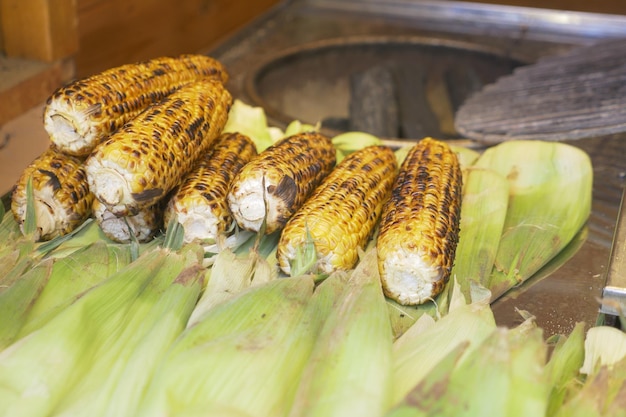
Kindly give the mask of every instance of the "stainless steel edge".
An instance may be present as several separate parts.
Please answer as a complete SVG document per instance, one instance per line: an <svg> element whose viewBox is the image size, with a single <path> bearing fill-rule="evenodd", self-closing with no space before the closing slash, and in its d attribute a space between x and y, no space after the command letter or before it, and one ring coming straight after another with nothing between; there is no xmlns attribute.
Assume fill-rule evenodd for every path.
<svg viewBox="0 0 626 417"><path fill-rule="evenodd" d="M508 36L525 38L575 43L588 43L601 38L613 38L626 37L626 16L503 5L456 1L432 0L308 0L307 3L321 9L407 19L417 22L423 25L440 26L444 23L449 31L480 33L500 31Z"/></svg>
<svg viewBox="0 0 626 417"><path fill-rule="evenodd" d="M616 225L611 252L607 274L606 284L603 290L600 312L605 314L617 316L623 316L626 312L626 209L625 205L626 193L626 189L622 195L618 219Z"/></svg>

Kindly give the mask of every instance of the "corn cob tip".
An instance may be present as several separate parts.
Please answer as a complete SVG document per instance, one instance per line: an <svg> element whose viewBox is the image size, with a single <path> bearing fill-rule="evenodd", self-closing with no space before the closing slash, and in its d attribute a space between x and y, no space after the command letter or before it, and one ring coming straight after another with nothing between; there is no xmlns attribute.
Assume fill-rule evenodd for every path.
<svg viewBox="0 0 626 417"><path fill-rule="evenodd" d="M269 234L283 228L291 216L299 209L315 188L332 169L336 161L336 151L331 141L327 136L314 132L302 132L285 138L266 149L244 166L234 179L227 196L229 208L238 225L245 230L259 232L265 222L265 233Z"/></svg>
<svg viewBox="0 0 626 417"><path fill-rule="evenodd" d="M403 305L413 305L422 304L427 301L440 292L445 284L443 270L431 263L430 258L419 252L415 255L407 256L404 250L400 250L388 254L383 264L386 273L383 288L386 295Z"/></svg>
<svg viewBox="0 0 626 417"><path fill-rule="evenodd" d="M230 195L229 203L231 212L236 216L239 226L246 230L259 231L262 223L266 219L277 219L282 218L281 212L283 207L277 204L276 201L286 201L285 206L290 206L293 201L295 192L295 184L290 177L285 177L281 182L282 185L275 187L272 193L276 198L268 198L266 183L269 183L264 175L250 177L237 188L237 196L240 198L235 198Z"/></svg>
<svg viewBox="0 0 626 417"><path fill-rule="evenodd" d="M36 228L34 238L38 240L48 240L69 233L84 221L91 214L91 206L94 196L89 190L84 167L80 159L59 152L52 146L35 159L23 172L13 190L11 196L11 208L13 215L23 232L26 215L28 197L27 186L30 178L32 181L33 202L36 222Z"/></svg>
<svg viewBox="0 0 626 417"><path fill-rule="evenodd" d="M98 200L94 199L92 210L92 215L102 231L109 239L121 243L125 243L130 242L134 239L141 243L148 242L160 229L162 225L162 203L144 208L134 215L130 216L117 216L107 209L105 205Z"/></svg>
<svg viewBox="0 0 626 417"><path fill-rule="evenodd" d="M101 203L107 206L108 210L113 214L118 215L136 214L136 210L129 213L126 201L130 199L134 198L132 193L128 188L128 180L120 173L124 172L124 167L107 160L91 159L88 162L88 170L98 171L98 175L88 175L90 188L98 191L97 196ZM162 194L160 189L155 194Z"/></svg>
<svg viewBox="0 0 626 417"><path fill-rule="evenodd" d="M249 137L240 133L224 133L217 138L207 153L203 155L187 174L168 203L165 214L166 226L173 217L184 227L184 242L221 242L232 229L234 220L229 211L226 197L233 178L247 162L257 155L256 146L253 140Z"/></svg>
<svg viewBox="0 0 626 417"><path fill-rule="evenodd" d="M65 109L56 102L49 102L44 113L44 127L47 132L54 132L54 143L62 143L67 144L67 149L70 153L80 148L82 142L95 142L97 135L97 131L91 127L89 116L98 112L94 106L89 112L76 112L73 114L68 114Z"/></svg>

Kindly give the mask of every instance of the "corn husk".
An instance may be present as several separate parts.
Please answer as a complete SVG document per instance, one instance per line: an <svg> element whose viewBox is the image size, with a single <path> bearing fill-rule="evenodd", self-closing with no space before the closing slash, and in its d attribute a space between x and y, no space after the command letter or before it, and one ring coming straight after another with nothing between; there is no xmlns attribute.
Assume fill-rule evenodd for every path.
<svg viewBox="0 0 626 417"><path fill-rule="evenodd" d="M590 416L609 417L617 417L626 416L626 367L625 342L626 336L622 330L605 326L598 326L588 330L585 339L585 359L580 371L585 377L578 388L569 391L569 396L554 416L559 417L586 417Z"/></svg>
<svg viewBox="0 0 626 417"><path fill-rule="evenodd" d="M467 356L489 336L496 328L495 320L488 302L489 298L476 302L467 304L459 290L457 285L452 298L451 307L448 313L433 323L431 318L425 315L421 318L395 341L393 347L392 404L399 404L405 397L436 365L441 360L460 345L468 343L468 347L464 350L463 357Z"/></svg>
<svg viewBox="0 0 626 417"><path fill-rule="evenodd" d="M4 243L0 247L0 257L4 252L4 250L11 247L11 244L22 236L19 226L14 217L12 213L9 211L2 214L1 218L0 227L0 241ZM5 206L1 206L3 210Z"/></svg>
<svg viewBox="0 0 626 417"><path fill-rule="evenodd" d="M488 287L496 299L510 289L528 279L562 250L579 232L589 217L591 209L593 174L590 158L585 152L573 146L559 142L529 141L507 141L486 150L473 166L495 170L509 180L510 192L508 208L504 229L496 257L494 269Z"/></svg>
<svg viewBox="0 0 626 417"><path fill-rule="evenodd" d="M276 261L271 264L268 260L275 256L278 234L264 235L259 234L234 250L226 248L217 253L213 259L212 265L207 271L207 284L189 320L188 327L197 323L205 313L217 305L234 297L244 290L252 286L268 282L278 277L278 269Z"/></svg>
<svg viewBox="0 0 626 417"><path fill-rule="evenodd" d="M463 198L461 208L459 241L456 250L455 260L451 275L461 287L461 290L469 303L470 297L470 287L473 283L487 288L495 260L507 213L509 190L509 186L506 178L492 170L471 167L464 170Z"/></svg>
<svg viewBox="0 0 626 417"><path fill-rule="evenodd" d="M442 357L425 377L387 417L419 417L428 416L449 417L476 416L486 417L517 416L543 416L551 389L543 372L548 347L543 340L541 329L527 323L515 329L497 328L473 349L460 343Z"/></svg>
<svg viewBox="0 0 626 417"><path fill-rule="evenodd" d="M33 305L46 285L52 272L53 260L46 260L36 265L20 276L20 278L9 287L0 292L0 351L18 339L18 335L24 324Z"/></svg>
<svg viewBox="0 0 626 417"><path fill-rule="evenodd" d="M55 415L68 417L85 416L134 417L143 393L147 386L158 364L175 339L180 335L197 300L202 287L203 271L199 263L199 257L193 251L178 253L167 252L164 262L149 281L133 303L125 309L126 320L109 335L109 342L98 351L94 362L75 387L67 393L55 408Z"/></svg>
<svg viewBox="0 0 626 417"><path fill-rule="evenodd" d="M291 405L297 381L310 354L320 323L314 318L321 316L318 309L310 309L313 292L313 281L311 277L297 277L273 280L266 284L249 288L235 297L212 308L194 325L186 329L173 346L157 371L142 401L138 417L161 415L193 415L204 410L219 410L227 415L271 416L284 415Z"/></svg>
<svg viewBox="0 0 626 417"><path fill-rule="evenodd" d="M231 106L228 119L223 129L223 133L234 132L239 132L251 138L254 142L259 152L272 145L274 141L268 129L267 118L263 109L264 108L251 106L236 98Z"/></svg>
<svg viewBox="0 0 626 417"><path fill-rule="evenodd" d="M353 415L378 417L389 407L390 391L392 333L384 296L381 289L375 248L365 253L357 267L351 273L345 289L338 297L323 326L299 385L294 404L289 415L294 417L315 416L327 417Z"/></svg>
<svg viewBox="0 0 626 417"><path fill-rule="evenodd" d="M139 323L130 315L147 298L152 300L150 291L158 291L158 287L150 284L168 258L170 250L158 249L146 253L99 285L88 291L81 297L62 311L47 324L11 345L0 353L0 415L33 416L47 416L64 400L70 398L73 391L89 373L96 362L103 369L107 368L102 358L110 358L113 352L120 352L127 341L122 335L140 335L150 327L150 323ZM108 376L109 368L102 373Z"/></svg>
<svg viewBox="0 0 626 417"><path fill-rule="evenodd" d="M473 149L463 146L451 144L450 146L452 150L456 153L460 165L462 170L465 170L476 162L480 156L479 152ZM464 178L465 181L465 175Z"/></svg>
<svg viewBox="0 0 626 417"><path fill-rule="evenodd" d="M245 289L250 287L255 268L256 260L255 254L251 253L247 256L239 257L231 251L227 249L217 254L213 265L207 273L207 284L199 301L193 311L186 327L190 327L199 322L203 315L214 307L232 298Z"/></svg>
<svg viewBox="0 0 626 417"><path fill-rule="evenodd" d="M384 414L384 417L417 417L430 415L429 411L436 407L440 399L437 390L442 389L439 387L447 387L452 373L458 364L469 345L469 341L463 341L456 346L439 360L435 367L429 371L428 375L415 386L400 403Z"/></svg>
<svg viewBox="0 0 626 417"><path fill-rule="evenodd" d="M110 245L103 241L97 241L75 250L69 255L59 258L46 258L54 261L50 277L38 297L33 302L19 335L23 337L41 327L51 320L64 309L78 299L87 291L105 280L119 271L131 262L131 254L129 246Z"/></svg>
<svg viewBox="0 0 626 417"><path fill-rule="evenodd" d="M619 329L608 326L597 326L589 329L586 334L584 345L585 352L584 361L580 369L581 374L592 374L601 366L605 366L609 368L626 357L626 333Z"/></svg>
<svg viewBox="0 0 626 417"><path fill-rule="evenodd" d="M356 151L364 148L368 146L378 145L382 144L382 140L376 136L366 132L354 131L346 132L336 135L331 139L333 144L337 151L336 158L336 163L338 164L348 155Z"/></svg>
<svg viewBox="0 0 626 417"><path fill-rule="evenodd" d="M552 338L556 338L552 353L544 371L549 379L549 384L552 388L546 413L547 416L553 416L562 406L567 397L577 390L579 385L578 377L584 358L584 346L585 328L584 323L578 322L569 335L558 335Z"/></svg>

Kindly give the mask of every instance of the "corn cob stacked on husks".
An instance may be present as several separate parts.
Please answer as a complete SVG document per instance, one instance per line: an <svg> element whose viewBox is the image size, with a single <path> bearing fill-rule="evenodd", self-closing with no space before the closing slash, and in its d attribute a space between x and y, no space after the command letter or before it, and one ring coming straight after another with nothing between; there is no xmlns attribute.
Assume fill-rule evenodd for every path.
<svg viewBox="0 0 626 417"><path fill-rule="evenodd" d="M400 168L389 199L383 209L380 228L376 243L382 284L386 295L402 304L408 305L421 304L441 293L449 278L455 256L455 252L458 241L462 188L462 174L457 157L447 143L426 137L411 148Z"/></svg>
<svg viewBox="0 0 626 417"><path fill-rule="evenodd" d="M155 204L180 183L183 177L196 161L220 134L227 119L232 97L220 81L203 80L186 85L139 115L113 134L98 146L86 161L86 171L90 190L114 215L123 216L136 214L140 209Z"/></svg>
<svg viewBox="0 0 626 417"><path fill-rule="evenodd" d="M277 256L280 267L286 274L291 274L291 266L310 238L313 242L317 256L316 269L328 274L336 270L351 270L358 261L358 252L365 247L380 216L383 205L389 197L397 169L395 155L391 148L384 146L369 146L363 149L349 154L324 180L311 196L287 223L281 235L277 251Z"/></svg>
<svg viewBox="0 0 626 417"><path fill-rule="evenodd" d="M265 233L269 234L283 228L289 219L302 205L315 189L334 167L336 160L336 152L330 138L316 132L304 132L284 138L262 152L255 158L244 166L234 179L227 197L229 208L236 222L242 229L257 232L265 225Z"/></svg>
<svg viewBox="0 0 626 417"><path fill-rule="evenodd" d="M12 193L11 210L17 222L22 228L26 217L27 205L27 183L32 180L32 186L36 223L35 240L48 240L68 233L84 222L91 215L91 208L94 197L88 186L85 168L81 159L60 152L52 145L48 150L34 160L22 173Z"/></svg>
<svg viewBox="0 0 626 417"><path fill-rule="evenodd" d="M202 55L187 54L176 57L163 57L113 68L83 79L78 80L56 90L48 99L44 111L44 127L50 136L52 142L67 154L86 156L93 150L96 145L152 104L158 102L184 85L188 83L204 79L212 79L225 83L228 79L227 71L220 62L210 57Z"/></svg>
<svg viewBox="0 0 626 417"><path fill-rule="evenodd" d="M237 133L225 133L218 138L209 151L202 155L195 165L188 173L169 200L164 214L164 225L168 225L172 219L176 219L184 228L184 242L216 242L226 235L231 229L234 221L228 208L226 197L233 178L245 164L258 154L254 143L248 136Z"/></svg>

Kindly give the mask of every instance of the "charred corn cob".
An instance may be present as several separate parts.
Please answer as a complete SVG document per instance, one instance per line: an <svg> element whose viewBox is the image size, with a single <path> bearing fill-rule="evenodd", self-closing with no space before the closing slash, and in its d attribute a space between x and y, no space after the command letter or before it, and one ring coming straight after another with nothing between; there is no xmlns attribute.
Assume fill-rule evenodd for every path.
<svg viewBox="0 0 626 417"><path fill-rule="evenodd" d="M32 162L23 172L12 193L11 209L15 219L22 229L26 217L27 197L27 183L32 177L35 216L37 226L34 238L38 240L48 240L71 232L88 218L91 213L91 207L94 196L89 189L83 160L58 152L56 147L52 146Z"/></svg>
<svg viewBox="0 0 626 417"><path fill-rule="evenodd" d="M440 293L448 280L452 268L458 240L462 189L462 174L456 154L443 142L430 138L424 138L410 150L401 166L392 190L392 194L383 210L379 234L377 240L378 261L382 284L386 295L404 305L420 304Z"/></svg>
<svg viewBox="0 0 626 417"><path fill-rule="evenodd" d="M202 242L217 241L219 236L224 236L231 228L233 219L227 207L226 196L232 179L241 168L257 154L255 144L248 136L237 133L225 133L220 136L208 152L199 159L197 163L187 175L166 206L164 223L168 225L173 217L184 227L184 242L200 241Z"/></svg>
<svg viewBox="0 0 626 417"><path fill-rule="evenodd" d="M336 152L329 138L316 132L307 132L286 137L268 148L243 167L234 179L227 197L229 208L238 225L243 229L258 232L265 221L267 234L283 228L288 220L299 208L332 169L336 160Z"/></svg>
<svg viewBox="0 0 626 417"><path fill-rule="evenodd" d="M116 217L137 214L141 208L151 206L173 189L200 156L220 134L227 118L232 99L231 95L219 81L203 80L182 87L138 116L99 145L85 162L90 190Z"/></svg>
<svg viewBox="0 0 626 417"><path fill-rule="evenodd" d="M308 239L312 239L317 257L316 267L321 272L329 274L336 270L348 270L354 267L358 259L358 249L365 246L381 213L383 205L389 196L397 168L395 156L392 150L385 146L369 146L347 156L324 180L311 196L287 223L281 234L277 250L277 256L280 267L286 274L291 274L291 264L298 255L299 249L305 246Z"/></svg>
<svg viewBox="0 0 626 417"><path fill-rule="evenodd" d="M176 57L162 57L110 69L84 79L78 80L58 89L48 98L44 111L44 126L54 144L64 152L74 155L87 156L98 143L136 116L149 105L159 101L187 83L207 78L226 82L229 76L221 63L207 56L187 54Z"/></svg>
<svg viewBox="0 0 626 417"><path fill-rule="evenodd" d="M92 210L92 215L102 231L109 239L121 243L125 243L130 242L135 239L141 243L149 241L163 226L163 206L162 202L158 202L154 205L143 208L136 214L127 216L116 216L111 212L99 200L94 199Z"/></svg>

